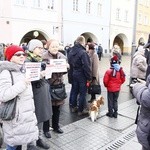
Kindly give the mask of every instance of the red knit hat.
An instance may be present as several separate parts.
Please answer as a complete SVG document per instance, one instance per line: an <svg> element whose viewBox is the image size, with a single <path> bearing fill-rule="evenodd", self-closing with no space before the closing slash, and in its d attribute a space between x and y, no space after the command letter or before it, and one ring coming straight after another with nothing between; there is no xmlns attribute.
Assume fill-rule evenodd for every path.
<svg viewBox="0 0 150 150"><path fill-rule="evenodd" d="M25 52L24 51L20 46L14 45L12 45L7 48L6 49L5 55L7 60L10 61L10 60L15 53L19 51Z"/></svg>
<svg viewBox="0 0 150 150"><path fill-rule="evenodd" d="M119 63L119 60L117 55L114 55L111 59L111 64L114 64Z"/></svg>

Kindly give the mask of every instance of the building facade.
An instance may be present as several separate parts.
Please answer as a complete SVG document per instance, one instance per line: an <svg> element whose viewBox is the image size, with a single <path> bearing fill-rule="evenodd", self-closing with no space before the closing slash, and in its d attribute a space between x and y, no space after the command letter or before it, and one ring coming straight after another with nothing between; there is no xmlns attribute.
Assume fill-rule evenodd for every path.
<svg viewBox="0 0 150 150"><path fill-rule="evenodd" d="M27 43L32 39L34 38L43 39L56 38L60 39L61 37L60 31L62 22L61 21L61 4L59 0L55 0L55 2L51 0L29 0L31 1L23 0L0 0L0 28L1 42L6 43L12 43L16 44Z"/></svg>
<svg viewBox="0 0 150 150"><path fill-rule="evenodd" d="M105 53L110 53L110 50L114 44L118 44L121 48L123 54L131 54L131 49L132 43L134 19L134 12L135 0L122 0L120 3L120 0L56 0L29 0L31 1L23 0L0 0L0 31L1 39L0 43L13 43L15 44L28 43L31 39L36 38L40 40L44 39L47 40L51 38L57 38L64 46L68 44L73 44L75 40L79 35L83 35L86 39L86 41L90 40L98 44L102 44ZM146 38L148 33L149 28L140 29L142 28L137 25L137 38L142 37ZM142 13L145 8L143 9L139 7L138 11ZM149 13L147 9L144 14Z"/></svg>
<svg viewBox="0 0 150 150"><path fill-rule="evenodd" d="M86 39L87 42L90 39L94 42L103 46L105 52L107 53L109 49L109 36L110 30L109 32L110 8L110 0L102 1L104 0L64 0L63 3L63 38L64 44L71 43L73 43L75 40L79 35L83 35ZM67 2L67 6L66 4Z"/></svg>
<svg viewBox="0 0 150 150"><path fill-rule="evenodd" d="M147 43L148 37L148 36L150 33L150 0L138 0L137 18L136 36L136 45L138 45L140 41L144 41L142 42Z"/></svg>
<svg viewBox="0 0 150 150"><path fill-rule="evenodd" d="M122 53L123 54L127 54L131 53L131 49L133 33L134 11L134 6L135 0L120 0L122 1L116 0L111 0L111 13L110 30L110 44L111 48L114 44L118 44L120 46Z"/></svg>

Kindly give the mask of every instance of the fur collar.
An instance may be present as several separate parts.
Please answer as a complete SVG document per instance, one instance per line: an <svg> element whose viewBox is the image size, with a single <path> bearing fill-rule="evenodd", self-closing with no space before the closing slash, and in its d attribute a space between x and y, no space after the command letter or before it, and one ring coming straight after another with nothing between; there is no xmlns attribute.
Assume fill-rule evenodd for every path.
<svg viewBox="0 0 150 150"><path fill-rule="evenodd" d="M4 70L8 70L17 72L20 71L20 66L12 62L6 61L1 61L0 64L0 73Z"/></svg>

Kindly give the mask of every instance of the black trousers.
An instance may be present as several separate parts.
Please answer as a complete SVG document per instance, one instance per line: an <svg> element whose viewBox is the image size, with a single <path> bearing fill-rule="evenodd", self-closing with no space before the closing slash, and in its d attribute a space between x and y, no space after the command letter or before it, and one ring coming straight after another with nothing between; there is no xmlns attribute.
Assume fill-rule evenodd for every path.
<svg viewBox="0 0 150 150"><path fill-rule="evenodd" d="M60 110L60 106L52 106L53 111L52 120L52 128L55 130L59 129L59 122Z"/></svg>
<svg viewBox="0 0 150 150"><path fill-rule="evenodd" d="M20 145L21 146L17 146L16 150L22 150L22 146Z"/></svg>
<svg viewBox="0 0 150 150"><path fill-rule="evenodd" d="M52 106L53 113L52 118L52 128L55 130L59 129L59 124L60 110L60 106ZM48 132L49 130L50 124L49 120L48 120L44 122L43 125L43 132Z"/></svg>
<svg viewBox="0 0 150 150"><path fill-rule="evenodd" d="M43 122L43 132L49 132L50 122L48 119L47 121Z"/></svg>
<svg viewBox="0 0 150 150"><path fill-rule="evenodd" d="M108 102L108 110L110 114L114 114L113 113L118 111L118 103L119 91L117 92L109 92L108 90L107 94Z"/></svg>

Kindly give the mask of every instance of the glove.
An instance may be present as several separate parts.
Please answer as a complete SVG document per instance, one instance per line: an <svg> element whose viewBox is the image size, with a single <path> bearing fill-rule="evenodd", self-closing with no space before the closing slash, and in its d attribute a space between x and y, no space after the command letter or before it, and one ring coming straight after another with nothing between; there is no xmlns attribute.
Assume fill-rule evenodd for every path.
<svg viewBox="0 0 150 150"><path fill-rule="evenodd" d="M91 81L87 81L86 86L89 87L91 83Z"/></svg>
<svg viewBox="0 0 150 150"><path fill-rule="evenodd" d="M137 85L137 83L133 83L128 86L131 88L132 88Z"/></svg>

